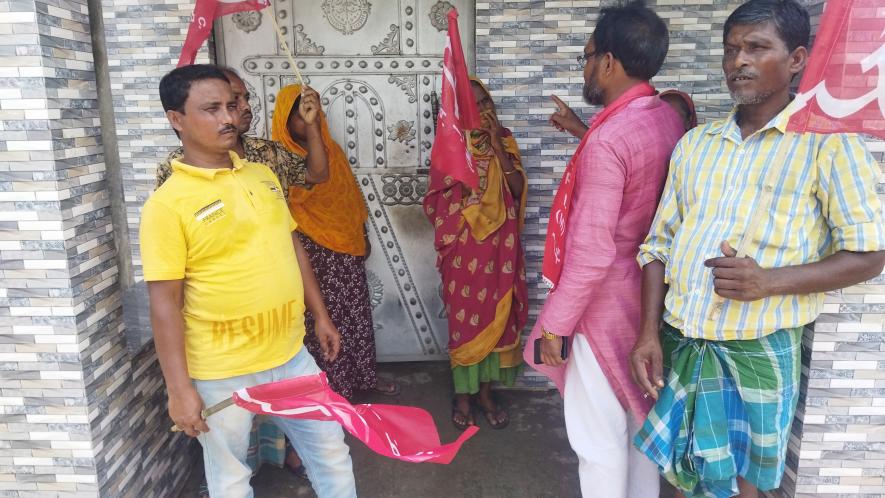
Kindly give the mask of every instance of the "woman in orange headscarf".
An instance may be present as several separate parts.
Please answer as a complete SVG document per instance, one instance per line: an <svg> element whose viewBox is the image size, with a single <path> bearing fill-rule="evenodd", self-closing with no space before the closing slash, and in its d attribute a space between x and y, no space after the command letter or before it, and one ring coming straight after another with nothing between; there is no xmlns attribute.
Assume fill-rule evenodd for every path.
<svg viewBox="0 0 885 498"><path fill-rule="evenodd" d="M510 131L499 124L490 94L480 80L471 77L471 85L482 119L482 129L469 131L468 146L480 178L478 190L473 190L431 166L429 190L424 199L424 210L435 229L435 246L439 255L437 263L443 283L443 297L449 325L449 348L455 391L451 420L460 430L474 424L471 407L471 396L493 429L503 429L509 422L508 414L491 398L490 381L513 383L521 361L520 334L527 320L528 308L523 254L520 241L526 202L526 176L521 164L519 149Z"/></svg>
<svg viewBox="0 0 885 498"><path fill-rule="evenodd" d="M307 156L307 143L312 134L319 132L329 161L329 180L309 188L290 186L288 200L291 213L298 225L297 231L302 244L308 253L331 319L341 335L340 353L334 362L324 361L314 330L314 320L310 313L306 314L306 345L323 371L327 373L331 388L348 399L358 390L370 390L389 395L397 395L400 389L395 383L378 380L376 372L375 345L371 303L364 263L369 250L365 229L367 210L363 197L343 150L330 136L325 116L322 112L318 119L318 129L310 129L298 112L302 90L301 85L290 85L281 89L276 98L272 124L272 138L296 154Z"/></svg>

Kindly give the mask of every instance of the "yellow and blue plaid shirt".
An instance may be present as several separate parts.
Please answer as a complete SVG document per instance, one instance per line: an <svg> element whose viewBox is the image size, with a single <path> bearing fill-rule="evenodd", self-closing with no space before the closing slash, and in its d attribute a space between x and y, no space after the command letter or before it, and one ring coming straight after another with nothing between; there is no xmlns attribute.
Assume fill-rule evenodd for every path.
<svg viewBox="0 0 885 498"><path fill-rule="evenodd" d="M711 269L704 266L704 260L721 256L720 243L725 239L735 248L746 230L756 230L747 247L747 254L765 268L792 266L816 262L839 250L859 252L885 250L885 233L881 203L876 191L879 167L858 136L847 134L785 134L787 115L782 112L761 129L742 140L734 110L727 118L697 127L683 137L674 150L665 189L648 237L639 249L638 261L643 266L657 259L666 265L665 280L669 287L665 302L664 320L688 337L716 340L755 339L784 328L798 327L813 321L820 314L824 300L824 293L776 296L751 302L724 300L715 294ZM766 183L774 188L771 208L764 226L749 227ZM785 139L790 141L785 164L773 164L778 145ZM711 311L718 302L722 309L718 316Z"/></svg>

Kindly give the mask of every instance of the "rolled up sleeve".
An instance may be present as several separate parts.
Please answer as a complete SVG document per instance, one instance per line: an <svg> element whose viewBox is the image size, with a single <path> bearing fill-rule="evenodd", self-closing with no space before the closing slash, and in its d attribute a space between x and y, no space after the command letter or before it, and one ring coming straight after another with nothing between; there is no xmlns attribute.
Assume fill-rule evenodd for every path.
<svg viewBox="0 0 885 498"><path fill-rule="evenodd" d="M680 164L682 151L680 142L673 154L669 166L669 170L663 193L650 229L649 233L644 241L640 246L637 258L639 265L643 267L653 261L659 261L668 266L670 251L675 234L681 225L682 219L680 208L680 200L678 170L677 164Z"/></svg>
<svg viewBox="0 0 885 498"><path fill-rule="evenodd" d="M885 250L885 229L882 204L876 189L880 168L859 136L851 134L835 134L827 137L822 149L818 162L820 184L817 194L832 237L832 251L871 252Z"/></svg>

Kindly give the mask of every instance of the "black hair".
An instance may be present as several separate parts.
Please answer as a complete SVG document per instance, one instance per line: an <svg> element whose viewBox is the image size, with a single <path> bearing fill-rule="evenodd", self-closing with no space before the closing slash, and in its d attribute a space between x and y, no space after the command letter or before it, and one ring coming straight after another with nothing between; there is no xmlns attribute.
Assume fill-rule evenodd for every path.
<svg viewBox="0 0 885 498"><path fill-rule="evenodd" d="M724 25L723 34L723 39L726 39L732 27L736 25L750 25L771 22L790 53L799 47L808 47L810 36L810 18L807 10L794 0L750 0L739 7L728 17Z"/></svg>
<svg viewBox="0 0 885 498"><path fill-rule="evenodd" d="M216 66L205 64L196 64L176 68L165 75L161 80L159 86L159 94L164 111L172 110L183 113L191 85L195 82L210 79L218 79L230 83L222 70Z"/></svg>
<svg viewBox="0 0 885 498"><path fill-rule="evenodd" d="M628 76L641 79L648 80L655 76L662 66L668 50L669 40L668 30L664 21L641 1L634 1L621 5L603 8L593 34L596 55L610 53L620 62Z"/></svg>
<svg viewBox="0 0 885 498"><path fill-rule="evenodd" d="M241 80L242 80L242 78L237 71L230 67L231 66L220 65L221 64L215 66L222 71L226 76L231 75L232 75Z"/></svg>

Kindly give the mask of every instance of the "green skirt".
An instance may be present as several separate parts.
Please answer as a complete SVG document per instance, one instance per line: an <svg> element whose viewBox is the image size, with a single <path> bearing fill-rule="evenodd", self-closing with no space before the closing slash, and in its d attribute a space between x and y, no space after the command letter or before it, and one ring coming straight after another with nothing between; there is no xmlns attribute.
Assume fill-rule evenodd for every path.
<svg viewBox="0 0 885 498"><path fill-rule="evenodd" d="M480 383L496 381L508 386L512 386L521 369L521 366L501 368L499 361L500 353L493 352L480 362L476 364L468 366L456 366L452 368L452 372L454 383L454 390L456 394L474 394L479 393Z"/></svg>

